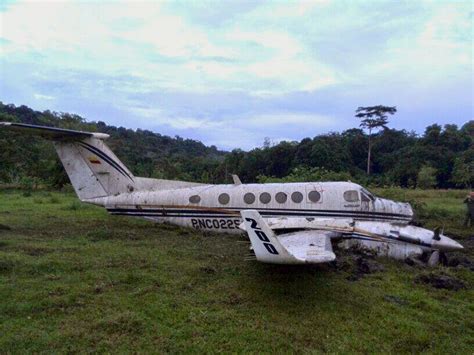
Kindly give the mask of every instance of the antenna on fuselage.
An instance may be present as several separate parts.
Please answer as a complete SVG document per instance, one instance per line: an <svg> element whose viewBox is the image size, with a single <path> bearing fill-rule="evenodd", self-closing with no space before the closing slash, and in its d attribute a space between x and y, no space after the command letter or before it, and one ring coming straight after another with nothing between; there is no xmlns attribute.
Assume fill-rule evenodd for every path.
<svg viewBox="0 0 474 355"><path fill-rule="evenodd" d="M238 175L234 174L231 174L233 181L234 185L241 185L242 183Z"/></svg>

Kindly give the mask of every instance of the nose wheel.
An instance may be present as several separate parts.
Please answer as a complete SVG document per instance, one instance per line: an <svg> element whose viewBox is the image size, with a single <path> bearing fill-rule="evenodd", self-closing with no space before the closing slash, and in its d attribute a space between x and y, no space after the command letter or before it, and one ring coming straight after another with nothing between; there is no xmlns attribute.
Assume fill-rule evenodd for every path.
<svg viewBox="0 0 474 355"><path fill-rule="evenodd" d="M437 266L438 264L447 265L447 258L445 254L445 253L438 251L440 250L436 250L432 252L427 262L427 265L431 267Z"/></svg>

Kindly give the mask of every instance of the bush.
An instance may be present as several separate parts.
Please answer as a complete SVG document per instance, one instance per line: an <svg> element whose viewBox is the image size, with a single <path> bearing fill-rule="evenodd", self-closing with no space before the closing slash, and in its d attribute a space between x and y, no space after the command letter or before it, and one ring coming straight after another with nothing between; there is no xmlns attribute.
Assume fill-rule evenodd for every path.
<svg viewBox="0 0 474 355"><path fill-rule="evenodd" d="M282 178L268 177L263 175L259 175L256 180L260 183L287 182L306 182L329 181L344 181L353 180L353 177L349 173L343 172L336 172L327 170L323 168L317 167L313 168L303 167L294 168L288 176Z"/></svg>
<svg viewBox="0 0 474 355"><path fill-rule="evenodd" d="M423 189L427 189L435 187L437 184L436 178L436 174L437 170L432 167L427 165L424 165L420 170L417 176L417 187Z"/></svg>
<svg viewBox="0 0 474 355"><path fill-rule="evenodd" d="M66 193L71 193L75 192L74 189L71 184L65 184L65 185L61 187L60 191Z"/></svg>
<svg viewBox="0 0 474 355"><path fill-rule="evenodd" d="M458 187L470 187L474 185L474 161L465 162L461 156L455 159L452 176L452 182Z"/></svg>
<svg viewBox="0 0 474 355"><path fill-rule="evenodd" d="M35 182L34 183L34 178L27 176L25 176L21 178L20 183L21 188L25 190L29 191L33 190Z"/></svg>

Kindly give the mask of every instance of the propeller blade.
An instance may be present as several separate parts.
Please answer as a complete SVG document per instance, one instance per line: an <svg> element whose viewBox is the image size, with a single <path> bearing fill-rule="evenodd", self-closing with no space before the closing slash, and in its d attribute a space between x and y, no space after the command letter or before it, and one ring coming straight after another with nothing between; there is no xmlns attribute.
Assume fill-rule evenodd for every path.
<svg viewBox="0 0 474 355"><path fill-rule="evenodd" d="M442 252L440 252L439 261L441 265L446 266L448 265L448 259L446 255L446 253Z"/></svg>

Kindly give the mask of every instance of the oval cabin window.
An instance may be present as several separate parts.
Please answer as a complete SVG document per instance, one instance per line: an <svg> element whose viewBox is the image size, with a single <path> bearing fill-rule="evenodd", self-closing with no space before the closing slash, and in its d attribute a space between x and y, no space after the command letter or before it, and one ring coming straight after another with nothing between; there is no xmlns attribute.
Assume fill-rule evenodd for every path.
<svg viewBox="0 0 474 355"><path fill-rule="evenodd" d="M310 193L309 191L308 197L311 202L316 203L320 201L321 197L321 196L320 192L316 191L311 191Z"/></svg>
<svg viewBox="0 0 474 355"><path fill-rule="evenodd" d="M358 191L354 190L347 190L349 191L345 191L343 195L344 199L348 202L358 202L359 200L359 196Z"/></svg>
<svg viewBox="0 0 474 355"><path fill-rule="evenodd" d="M201 199L199 195L194 195L189 198L189 202L192 203L196 204L200 202Z"/></svg>
<svg viewBox="0 0 474 355"><path fill-rule="evenodd" d="M303 197L302 193L298 192L294 192L291 194L291 198L294 203L301 203L303 199Z"/></svg>
<svg viewBox="0 0 474 355"><path fill-rule="evenodd" d="M260 198L259 198L261 203L266 204L268 204L271 200L271 195L269 193L265 192L261 194L260 193Z"/></svg>
<svg viewBox="0 0 474 355"><path fill-rule="evenodd" d="M247 204L253 204L255 201L255 195L252 193L246 193L244 196L244 202Z"/></svg>
<svg viewBox="0 0 474 355"><path fill-rule="evenodd" d="M287 200L287 194L283 192L278 192L275 197L275 199L278 203L282 204L286 202Z"/></svg>
<svg viewBox="0 0 474 355"><path fill-rule="evenodd" d="M219 195L218 200L220 204L224 205L228 204L230 200L230 196L226 193L223 193Z"/></svg>

